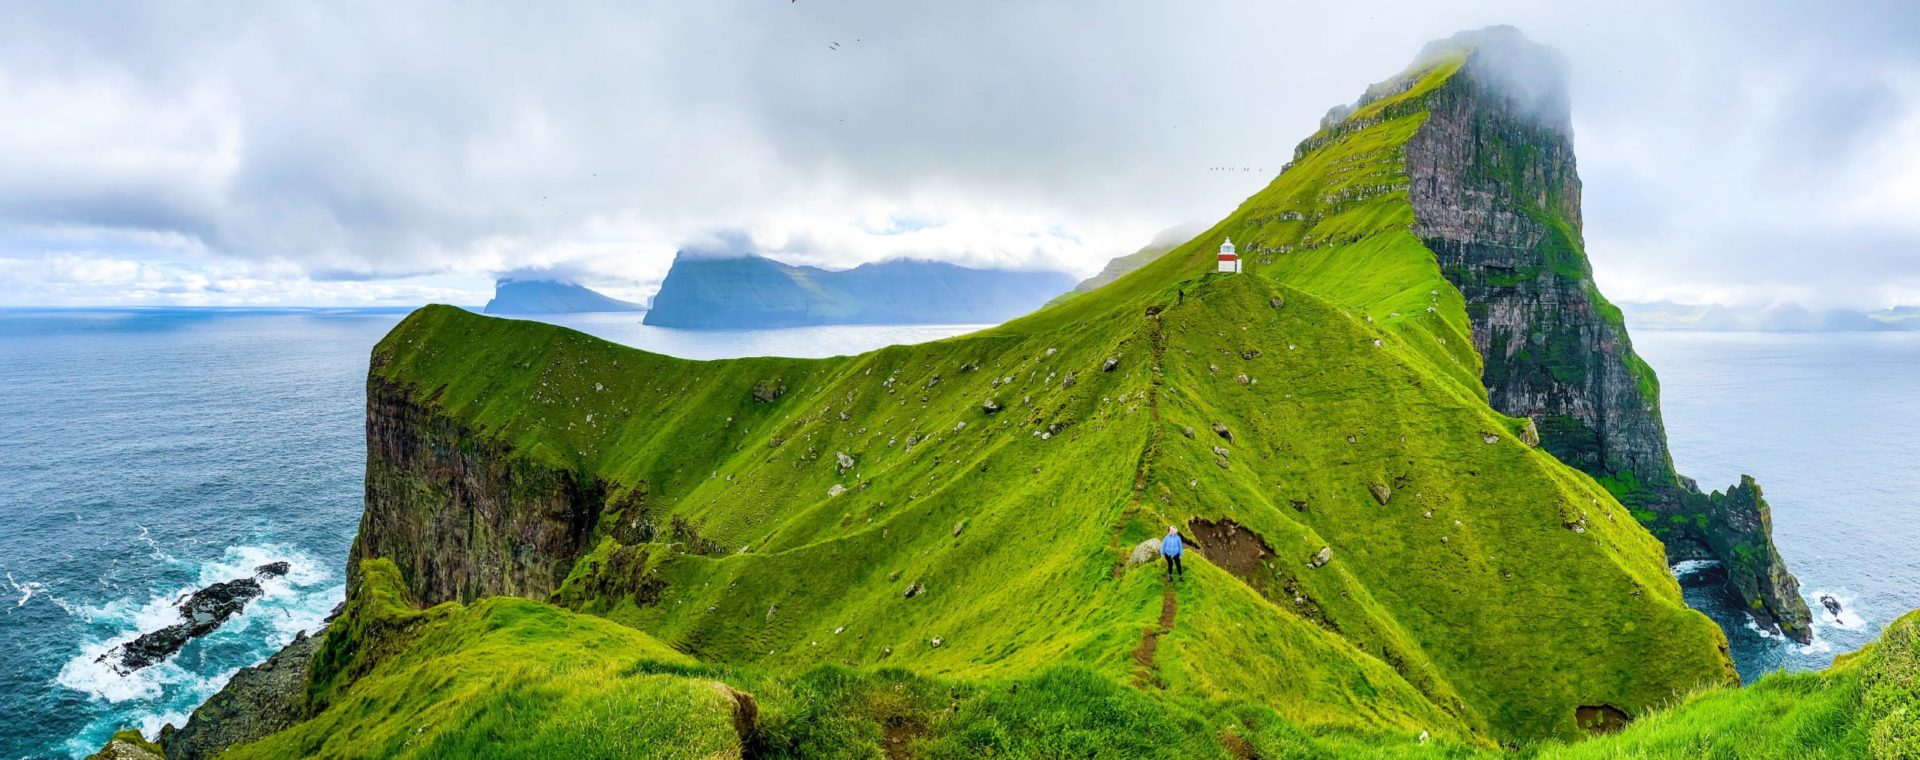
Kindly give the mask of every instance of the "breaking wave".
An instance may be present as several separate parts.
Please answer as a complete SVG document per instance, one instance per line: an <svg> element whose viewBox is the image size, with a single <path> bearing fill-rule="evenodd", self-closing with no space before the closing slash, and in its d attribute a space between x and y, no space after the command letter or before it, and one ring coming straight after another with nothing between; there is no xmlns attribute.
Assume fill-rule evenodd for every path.
<svg viewBox="0 0 1920 760"><path fill-rule="evenodd" d="M92 621L104 632L80 642L79 651L64 663L54 681L57 685L116 706L84 732L87 736L135 725L151 738L164 724L182 725L192 709L223 687L238 669L261 661L293 640L297 632L316 632L345 591L325 566L300 551L272 544L228 547L220 557L191 567L195 582L169 587L144 599L124 599L68 612ZM256 566L283 560L291 565L285 576L260 579L263 593L216 630L190 643L177 654L159 663L122 675L98 658L146 632L180 621L176 606L184 596L213 583L254 576ZM76 738L69 749L83 754L98 748Z"/></svg>

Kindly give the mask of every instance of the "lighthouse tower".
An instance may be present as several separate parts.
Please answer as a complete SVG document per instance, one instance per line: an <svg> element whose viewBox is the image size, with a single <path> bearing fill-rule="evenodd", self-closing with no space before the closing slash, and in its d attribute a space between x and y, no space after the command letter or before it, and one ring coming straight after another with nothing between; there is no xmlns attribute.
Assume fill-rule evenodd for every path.
<svg viewBox="0 0 1920 760"><path fill-rule="evenodd" d="M1218 256L1218 272L1225 273L1238 273L1240 269L1240 262L1230 238L1221 246Z"/></svg>

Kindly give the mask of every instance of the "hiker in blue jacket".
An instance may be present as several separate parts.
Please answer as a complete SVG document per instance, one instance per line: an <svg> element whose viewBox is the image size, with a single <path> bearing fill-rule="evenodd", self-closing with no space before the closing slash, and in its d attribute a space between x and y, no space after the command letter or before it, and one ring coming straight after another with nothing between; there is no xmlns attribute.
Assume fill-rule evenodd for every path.
<svg viewBox="0 0 1920 760"><path fill-rule="evenodd" d="M1184 580L1184 570L1181 560L1183 549L1183 542L1177 527L1169 526L1167 534L1161 543L1160 553L1165 560L1167 567L1167 581L1174 581L1177 572L1180 579Z"/></svg>

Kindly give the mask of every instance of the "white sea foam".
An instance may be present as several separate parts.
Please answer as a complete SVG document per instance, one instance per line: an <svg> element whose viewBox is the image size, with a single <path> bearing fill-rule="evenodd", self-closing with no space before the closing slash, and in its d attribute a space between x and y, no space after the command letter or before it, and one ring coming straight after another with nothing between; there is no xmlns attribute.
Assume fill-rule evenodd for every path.
<svg viewBox="0 0 1920 760"><path fill-rule="evenodd" d="M161 549L158 543L151 535L149 528L142 525L137 539L146 544L150 550L150 555L153 559L168 562L176 562L175 558Z"/></svg>
<svg viewBox="0 0 1920 760"><path fill-rule="evenodd" d="M206 638L248 642L259 660L291 641L298 632L317 630L344 590L321 564L305 554L282 546L231 546L219 558L199 565L195 584L167 589L143 601L121 600L85 610L90 619L111 623L117 632L109 638L82 643L80 652L64 665L55 680L59 685L113 703L156 700L177 693L191 694L194 704L218 690L233 673L196 673L182 667L175 658L123 675L98 659L107 652L145 633L180 621L177 604L185 596L209 584L254 576L257 567L277 560L290 563L286 576L260 579L263 593ZM164 711L137 716L143 722L164 721Z"/></svg>
<svg viewBox="0 0 1920 760"><path fill-rule="evenodd" d="M21 594L15 606L17 608L25 606L35 593L44 592L45 588L44 584L30 581L23 584L16 581L10 571L6 575L7 582L13 589Z"/></svg>
<svg viewBox="0 0 1920 760"><path fill-rule="evenodd" d="M1825 626L1846 630L1859 630L1867 625L1866 619L1859 615L1855 603L1855 597L1850 593L1842 591L1815 590L1810 595L1809 607L1815 614L1814 621L1816 629ZM1831 596L1840 603L1841 611L1837 616L1829 612L1821 599L1825 596Z"/></svg>
<svg viewBox="0 0 1920 760"><path fill-rule="evenodd" d="M1684 578L1697 573L1721 566L1720 562L1716 560L1684 560L1673 565L1670 570L1676 578Z"/></svg>

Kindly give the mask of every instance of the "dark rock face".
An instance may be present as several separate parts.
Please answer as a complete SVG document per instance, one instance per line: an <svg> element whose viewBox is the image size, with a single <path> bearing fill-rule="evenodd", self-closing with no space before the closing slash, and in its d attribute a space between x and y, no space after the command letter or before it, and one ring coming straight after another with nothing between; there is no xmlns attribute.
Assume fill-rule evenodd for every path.
<svg viewBox="0 0 1920 760"><path fill-rule="evenodd" d="M1768 507L1750 478L1724 494L1707 495L1673 469L1658 405L1658 384L1653 372L1634 352L1620 314L1594 287L1581 236L1581 186L1575 163L1563 64L1553 51L1527 41L1511 29L1490 29L1447 42L1472 49L1461 71L1426 100L1431 116L1407 146L1406 161L1417 234L1436 255L1444 274L1464 295L1491 405L1505 414L1532 420L1543 448L1602 482L1667 544L1670 559L1717 558L1728 567L1730 585L1761 622L1801 641L1810 640L1810 613L1771 541Z"/></svg>
<svg viewBox="0 0 1920 760"><path fill-rule="evenodd" d="M305 717L309 668L317 648L318 636L310 637L302 632L287 646L259 665L239 670L220 691L194 711L184 727L166 734L164 745L167 760L196 760L213 757L236 745L258 740L292 725Z"/></svg>
<svg viewBox="0 0 1920 760"><path fill-rule="evenodd" d="M258 579L284 576L291 568L287 562L281 561L255 567L256 576L215 583L186 595L177 606L183 621L142 635L101 655L96 661L108 662L116 672L124 675L160 662L173 655L193 639L207 634L218 628L264 591Z"/></svg>
<svg viewBox="0 0 1920 760"><path fill-rule="evenodd" d="M605 507L608 495L605 483L583 481L572 472L539 466L436 412L429 401L416 400L408 388L371 376L368 385L365 513L349 559L349 596L354 584L354 570L364 558L391 558L402 572L410 592L423 607L451 600L467 602L483 596L507 595L546 599L586 547L589 534Z"/></svg>

